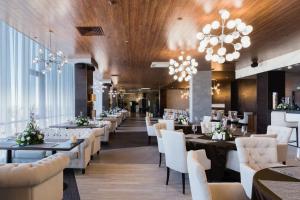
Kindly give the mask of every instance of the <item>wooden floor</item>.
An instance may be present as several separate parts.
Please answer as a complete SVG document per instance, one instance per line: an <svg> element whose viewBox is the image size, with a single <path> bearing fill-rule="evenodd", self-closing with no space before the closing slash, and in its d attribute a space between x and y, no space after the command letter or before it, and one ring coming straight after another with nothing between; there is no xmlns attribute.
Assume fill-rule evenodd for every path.
<svg viewBox="0 0 300 200"><path fill-rule="evenodd" d="M94 159L87 168L85 176L78 173L76 174L76 178L80 194L82 200L140 200L190 200L191 196L187 177L186 182L186 194L182 195L181 174L171 171L169 185L165 186L166 174L166 168L162 166L160 169L158 166L158 153L156 144L148 146L144 122L142 118L133 118L125 121L113 137L111 142L118 142L118 147L120 147L120 142L124 141L124 148L116 148L111 149L106 147L101 151L100 156ZM131 126L134 133L137 129L139 132L134 134L140 134L144 136L139 137L138 141L130 139L126 142L126 133L130 134ZM125 144L129 141L132 141L136 146L127 148L131 145ZM113 148L116 145L110 144ZM117 141L119 138L121 141Z"/></svg>
<svg viewBox="0 0 300 200"><path fill-rule="evenodd" d="M145 125L142 118L133 118L125 121L121 126L115 135L112 136L110 145L103 147L99 156L94 159L87 168L86 175L76 174L76 178L80 194L82 200L94 200L98 199L105 200L186 200L191 199L188 177L186 179L186 194L182 195L181 180L181 175L176 172L171 172L170 177L169 185L165 186L166 172L166 167L158 168L158 154L156 142L148 147L147 142L147 136L145 130ZM300 161L296 159L296 148L289 146L287 165L300 165ZM133 133L130 131L132 126Z"/></svg>

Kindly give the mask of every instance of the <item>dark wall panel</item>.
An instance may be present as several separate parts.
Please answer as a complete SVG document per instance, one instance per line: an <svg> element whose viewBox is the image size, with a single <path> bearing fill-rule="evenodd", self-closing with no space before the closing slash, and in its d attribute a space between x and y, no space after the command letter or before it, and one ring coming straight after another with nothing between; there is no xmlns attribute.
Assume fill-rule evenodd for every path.
<svg viewBox="0 0 300 200"><path fill-rule="evenodd" d="M86 64L82 63L79 63L75 64L75 116L79 116L81 112L84 116L91 116L92 104L92 102L89 102L89 97L92 93L92 91L91 87L93 84L93 68Z"/></svg>

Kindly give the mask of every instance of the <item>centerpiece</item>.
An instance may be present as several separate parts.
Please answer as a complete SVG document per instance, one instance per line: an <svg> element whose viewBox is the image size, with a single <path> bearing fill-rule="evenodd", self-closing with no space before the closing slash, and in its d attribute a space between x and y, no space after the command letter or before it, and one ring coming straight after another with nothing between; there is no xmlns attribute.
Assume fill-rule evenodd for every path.
<svg viewBox="0 0 300 200"><path fill-rule="evenodd" d="M287 103L284 102L279 104L278 105L276 108L278 110L288 110L290 107L291 106Z"/></svg>
<svg viewBox="0 0 300 200"><path fill-rule="evenodd" d="M178 124L183 125L188 125L189 120L188 116L184 115L179 115L178 120L177 118Z"/></svg>
<svg viewBox="0 0 300 200"><path fill-rule="evenodd" d="M44 143L44 135L40 130L36 123L34 116L34 113L31 113L30 116L30 120L26 127L26 128L23 132L18 135L16 139L16 143L21 146L32 145L36 144L40 144Z"/></svg>
<svg viewBox="0 0 300 200"><path fill-rule="evenodd" d="M89 119L85 116L78 116L76 119L76 125L79 126L88 126L89 124Z"/></svg>
<svg viewBox="0 0 300 200"><path fill-rule="evenodd" d="M211 135L213 141L214 140L224 140L224 141L228 140L232 140L233 138L232 133L231 135L230 129L229 129L226 127L221 123L217 123L215 127L215 128L210 135Z"/></svg>

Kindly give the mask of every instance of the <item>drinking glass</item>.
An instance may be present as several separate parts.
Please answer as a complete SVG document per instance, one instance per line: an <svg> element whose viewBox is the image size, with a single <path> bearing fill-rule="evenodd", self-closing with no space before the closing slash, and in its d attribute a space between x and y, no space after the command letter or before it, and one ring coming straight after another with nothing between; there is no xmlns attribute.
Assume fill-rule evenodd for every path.
<svg viewBox="0 0 300 200"><path fill-rule="evenodd" d="M192 130L194 133L195 135L197 130L197 125L192 125Z"/></svg>

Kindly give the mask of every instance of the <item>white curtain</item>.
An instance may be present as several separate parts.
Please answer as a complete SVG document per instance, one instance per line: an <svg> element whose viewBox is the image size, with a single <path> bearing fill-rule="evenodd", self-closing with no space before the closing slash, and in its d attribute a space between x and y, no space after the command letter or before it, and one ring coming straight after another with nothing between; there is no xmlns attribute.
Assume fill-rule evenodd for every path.
<svg viewBox="0 0 300 200"><path fill-rule="evenodd" d="M47 54L48 50L41 46L36 42L32 40L28 37L9 26L5 23L0 21L0 137L4 137L10 135L20 132L24 129L29 118L29 114L32 110L34 112L38 123L41 128L57 123L61 123L74 118L75 112L74 72L74 66L70 64L65 65L61 74L58 73L55 65L51 71L44 74L41 72L44 67L43 65L32 64L32 60L37 55L40 48L44 50Z"/></svg>

